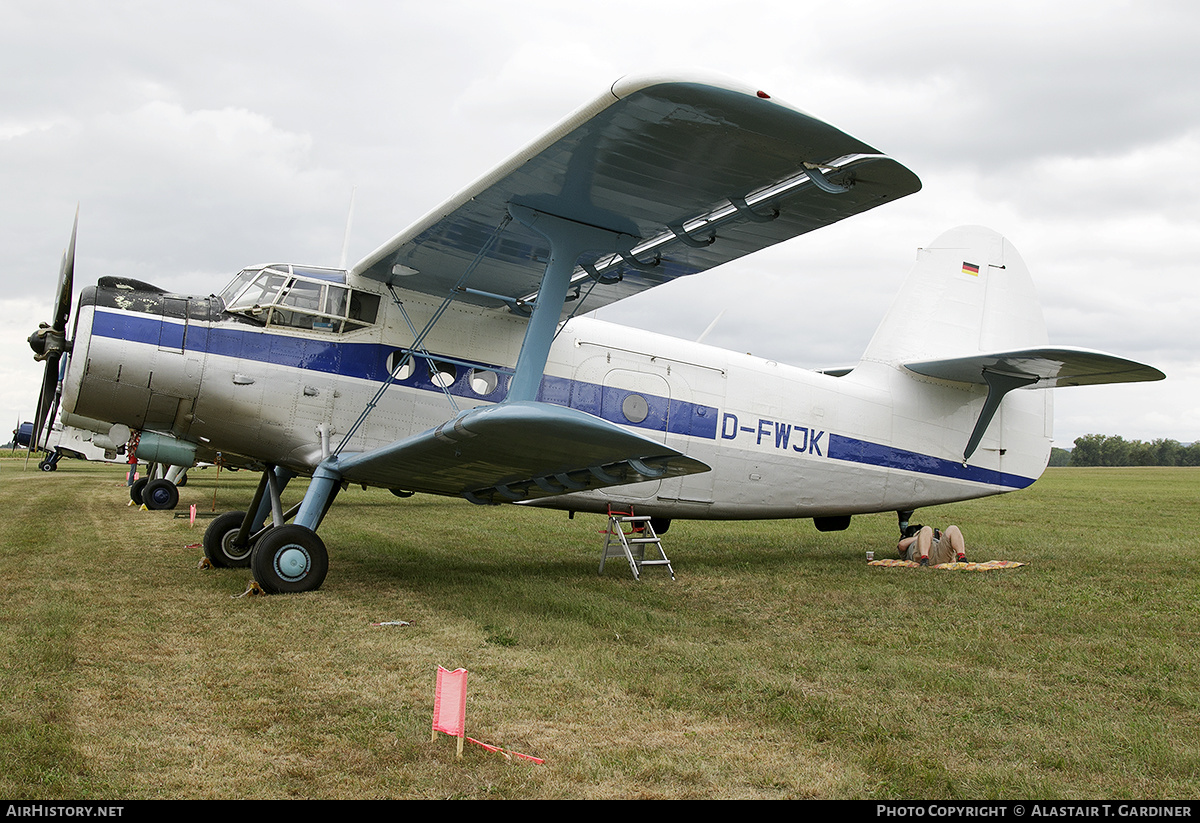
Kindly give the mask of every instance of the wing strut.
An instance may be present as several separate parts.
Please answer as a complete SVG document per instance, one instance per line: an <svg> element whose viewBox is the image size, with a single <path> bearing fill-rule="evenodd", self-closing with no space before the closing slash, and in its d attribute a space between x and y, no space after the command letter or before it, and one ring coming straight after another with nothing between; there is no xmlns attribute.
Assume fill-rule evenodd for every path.
<svg viewBox="0 0 1200 823"><path fill-rule="evenodd" d="M536 401L556 327L565 303L577 259L585 252L626 253L639 238L630 235L562 218L511 202L507 209L514 219L544 237L551 245L550 257L545 270L505 402Z"/></svg>
<svg viewBox="0 0 1200 823"><path fill-rule="evenodd" d="M1012 390L1038 382L1039 377L1035 375L1015 375L984 369L982 375L988 386L988 394L983 408L968 441L963 456L964 463L974 453L1005 395Z"/></svg>

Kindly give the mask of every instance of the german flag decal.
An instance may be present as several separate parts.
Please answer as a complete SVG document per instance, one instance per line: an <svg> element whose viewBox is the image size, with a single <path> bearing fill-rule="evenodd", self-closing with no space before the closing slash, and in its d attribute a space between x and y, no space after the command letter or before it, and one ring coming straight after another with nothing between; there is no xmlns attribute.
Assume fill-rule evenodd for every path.
<svg viewBox="0 0 1200 823"><path fill-rule="evenodd" d="M963 262L962 267L962 273L973 276L979 276L979 266L975 264L967 262Z"/></svg>

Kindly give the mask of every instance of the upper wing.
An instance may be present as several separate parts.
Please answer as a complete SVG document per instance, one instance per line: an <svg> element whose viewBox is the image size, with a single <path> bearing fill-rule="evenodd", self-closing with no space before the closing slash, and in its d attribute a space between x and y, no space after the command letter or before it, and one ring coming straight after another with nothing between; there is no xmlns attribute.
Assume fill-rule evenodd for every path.
<svg viewBox="0 0 1200 823"><path fill-rule="evenodd" d="M1025 387L1040 388L1162 380L1166 375L1153 367L1098 351L1074 347L1045 347L989 353L949 359L906 363L905 368L925 376L968 383L989 384L986 373L1005 375L1022 380Z"/></svg>
<svg viewBox="0 0 1200 823"><path fill-rule="evenodd" d="M908 169L828 124L756 91L729 83L670 78L625 78L520 152L353 266L356 274L442 298L448 295L479 305L522 307L536 296L550 248L545 239L508 217L508 205L513 204L636 237L628 255L583 255L573 279L584 305L571 304L573 313L589 311L678 277L698 272L917 191L921 183Z"/></svg>

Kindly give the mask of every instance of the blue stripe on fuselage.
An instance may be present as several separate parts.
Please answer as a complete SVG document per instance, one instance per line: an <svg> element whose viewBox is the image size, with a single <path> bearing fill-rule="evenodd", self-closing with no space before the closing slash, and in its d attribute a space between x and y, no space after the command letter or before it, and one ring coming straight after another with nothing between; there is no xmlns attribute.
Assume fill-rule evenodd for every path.
<svg viewBox="0 0 1200 823"><path fill-rule="evenodd" d="M401 348L372 343L353 343L282 335L192 322L186 329L185 349L378 382L387 378L387 359ZM632 391L547 375L542 380L538 400L584 411L618 424L712 440L716 438L718 414L717 408L641 393L650 408L645 420L635 424L624 417L621 406ZM1028 487L1034 479L960 463L836 434L829 433L828 458L1016 489ZM162 316L120 314L97 309L93 323L93 334L158 346L163 339L178 339L179 335L165 331L164 324L183 330L183 324L163 320ZM497 367L481 363L476 368L496 370L500 383L493 393L484 396L472 390L468 370L461 370L447 390L453 395L489 402L500 402L507 394L507 378ZM427 368L416 368L410 377L394 383L415 389L439 392L444 390L432 382Z"/></svg>
<svg viewBox="0 0 1200 823"><path fill-rule="evenodd" d="M356 343L280 335L261 331L192 322L187 326L185 348L189 350L378 382L388 378L387 358L402 348L373 343ZM635 424L625 417L621 408L626 398L636 392L547 375L543 379L537 400L581 410L618 424L700 438L716 439L717 408L641 393L648 405L647 418ZM182 339L183 324L164 320L161 316L122 314L96 309L92 334L158 346L163 338ZM456 370L456 380L444 389L452 395L489 402L501 402L507 394L508 379L499 366L476 363L475 368L495 371L499 380L495 390L485 395L472 390L469 369ZM427 391L442 392L442 386L432 383L428 368L419 367L407 378L394 384ZM177 333L166 333L167 326L181 330Z"/></svg>
<svg viewBox="0 0 1200 823"><path fill-rule="evenodd" d="M829 437L828 454L829 458L887 468L891 468L984 484L1021 489L1030 486L1036 480L1021 476L964 464L957 462L831 433Z"/></svg>

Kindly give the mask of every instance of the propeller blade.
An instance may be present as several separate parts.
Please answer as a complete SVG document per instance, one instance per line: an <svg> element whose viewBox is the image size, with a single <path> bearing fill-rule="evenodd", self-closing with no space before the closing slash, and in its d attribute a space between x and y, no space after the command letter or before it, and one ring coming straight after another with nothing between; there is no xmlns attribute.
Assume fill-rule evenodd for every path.
<svg viewBox="0 0 1200 823"><path fill-rule="evenodd" d="M79 212L77 208L69 244L64 253L57 282L53 323L48 327L44 325L28 339L35 353L35 359L45 360L43 379L36 412L30 446L30 453L39 447L43 429L52 424L57 413L60 396L60 361L64 366L63 353L70 349L66 339L66 330L71 310L75 261L75 251Z"/></svg>
<svg viewBox="0 0 1200 823"><path fill-rule="evenodd" d="M55 352L46 359L43 379L35 416L33 429L29 448L31 452L39 447L43 428L48 422L51 426L57 411L59 372L58 366L61 355Z"/></svg>
<svg viewBox="0 0 1200 823"><path fill-rule="evenodd" d="M79 214L78 206L69 244L64 254L59 274L56 297L56 307L54 319L52 326L56 332L65 333L71 310L75 259L75 248Z"/></svg>

